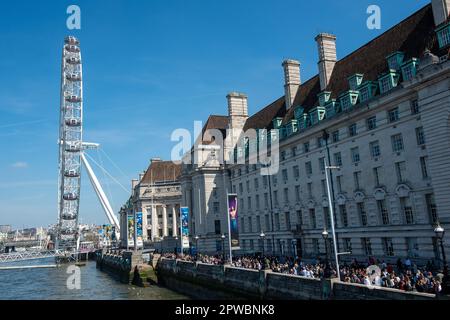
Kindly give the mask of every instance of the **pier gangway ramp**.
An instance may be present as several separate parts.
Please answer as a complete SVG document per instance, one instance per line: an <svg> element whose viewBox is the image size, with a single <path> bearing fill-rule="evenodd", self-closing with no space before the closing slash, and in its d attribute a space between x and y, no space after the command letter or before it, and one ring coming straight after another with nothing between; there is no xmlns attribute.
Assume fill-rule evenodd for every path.
<svg viewBox="0 0 450 320"><path fill-rule="evenodd" d="M47 250L43 251L28 251L20 252L6 253L0 254L0 263L15 262L25 261L30 260L34 260L50 258L70 258L75 253L61 250Z"/></svg>

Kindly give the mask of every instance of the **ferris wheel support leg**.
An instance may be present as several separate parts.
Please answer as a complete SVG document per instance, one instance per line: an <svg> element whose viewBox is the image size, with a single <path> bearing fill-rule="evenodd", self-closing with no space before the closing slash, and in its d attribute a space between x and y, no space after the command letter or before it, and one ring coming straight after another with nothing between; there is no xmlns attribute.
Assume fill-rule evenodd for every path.
<svg viewBox="0 0 450 320"><path fill-rule="evenodd" d="M85 156L84 153L81 153L81 159L86 169L89 176L91 182L97 195L110 223L115 226L116 230L119 231L120 226L117 218L114 214L113 210L95 174Z"/></svg>

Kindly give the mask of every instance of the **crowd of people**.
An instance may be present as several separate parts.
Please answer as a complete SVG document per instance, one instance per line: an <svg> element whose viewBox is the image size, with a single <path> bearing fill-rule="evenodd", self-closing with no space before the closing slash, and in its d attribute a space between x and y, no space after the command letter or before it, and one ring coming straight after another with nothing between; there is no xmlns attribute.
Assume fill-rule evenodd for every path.
<svg viewBox="0 0 450 320"><path fill-rule="evenodd" d="M395 265L371 258L365 262L359 262L354 260L350 263L343 263L340 267L340 277L341 281L372 286L384 287L398 289L406 291L411 291L437 294L441 292L442 274L436 272L434 266L429 262L426 267L420 268L409 259L403 261L399 259ZM299 258L268 256L235 256L230 266L242 268L258 270L267 269L277 273L289 274L318 279L325 277L337 277L336 269L324 261L317 259L307 263ZM185 254L182 255L170 253L164 255L164 257L189 261L196 261L208 264L219 265L230 262L219 255L214 256L199 254L196 256Z"/></svg>

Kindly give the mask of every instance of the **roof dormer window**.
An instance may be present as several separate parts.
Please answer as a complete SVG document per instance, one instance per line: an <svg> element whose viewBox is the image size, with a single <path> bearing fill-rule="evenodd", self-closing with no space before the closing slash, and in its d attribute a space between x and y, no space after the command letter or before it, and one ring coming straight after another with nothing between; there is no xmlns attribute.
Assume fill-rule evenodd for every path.
<svg viewBox="0 0 450 320"><path fill-rule="evenodd" d="M297 119L298 120L303 118L304 110L304 108L300 106L299 106L294 109L294 115L295 119Z"/></svg>
<svg viewBox="0 0 450 320"><path fill-rule="evenodd" d="M275 129L279 129L281 127L283 118L279 117L277 117L272 120L273 122L273 128Z"/></svg>
<svg viewBox="0 0 450 320"><path fill-rule="evenodd" d="M356 91L362 82L363 78L363 75L361 74L355 74L348 78L350 90Z"/></svg>
<svg viewBox="0 0 450 320"><path fill-rule="evenodd" d="M332 93L328 91L324 91L318 94L319 104L319 105L323 107L329 101L331 94Z"/></svg>
<svg viewBox="0 0 450 320"><path fill-rule="evenodd" d="M378 87L376 83L371 81L366 81L360 86L359 90L360 94L359 93L360 102L362 103L367 101L374 97L376 93L376 91Z"/></svg>
<svg viewBox="0 0 450 320"><path fill-rule="evenodd" d="M436 33L438 38L439 46L441 49L447 47L450 43L450 23L446 23L438 28L437 30L436 28Z"/></svg>
<svg viewBox="0 0 450 320"><path fill-rule="evenodd" d="M350 109L355 105L356 105L359 94L359 91L354 91L350 90L340 95L339 100L340 98L340 103L342 110L342 111L346 111Z"/></svg>
<svg viewBox="0 0 450 320"><path fill-rule="evenodd" d="M322 121L325 115L325 108L323 107L318 106L311 110L309 114L310 116L310 124L313 125L317 124L321 121Z"/></svg>
<svg viewBox="0 0 450 320"><path fill-rule="evenodd" d="M297 132L298 130L298 124L297 120L291 120L286 126L286 132L287 136L289 136Z"/></svg>
<svg viewBox="0 0 450 320"><path fill-rule="evenodd" d="M380 89L380 93L383 94L389 91L398 85L399 80L399 76L395 70L390 70L387 74L380 76L378 80Z"/></svg>
<svg viewBox="0 0 450 320"><path fill-rule="evenodd" d="M418 59L414 58L412 58L412 59L406 62L401 66L403 81L407 81L410 80L414 77L415 77L418 64Z"/></svg>
<svg viewBox="0 0 450 320"><path fill-rule="evenodd" d="M393 53L387 57L386 58L388 63L389 69L396 70L396 71L400 70L400 66L402 65L404 57L404 53L399 51L394 53Z"/></svg>
<svg viewBox="0 0 450 320"><path fill-rule="evenodd" d="M336 99L332 99L328 101L328 102L325 106L325 110L326 118L331 118L335 116L338 112L337 108L338 106L338 102L337 104Z"/></svg>

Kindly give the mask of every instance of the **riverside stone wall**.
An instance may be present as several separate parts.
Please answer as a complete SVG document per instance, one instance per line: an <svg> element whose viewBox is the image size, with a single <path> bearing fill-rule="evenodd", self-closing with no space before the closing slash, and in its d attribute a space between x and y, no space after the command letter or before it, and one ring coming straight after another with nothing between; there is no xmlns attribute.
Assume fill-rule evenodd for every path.
<svg viewBox="0 0 450 320"><path fill-rule="evenodd" d="M275 273L269 270L261 271L224 266L212 265L161 258L157 265L157 273L158 281L169 288L191 296L198 299L283 299L306 300L324 300L328 299L347 300L357 299L362 300L433 300L438 298L445 299L431 294L417 293L385 288L370 288L363 285L343 283L328 279L320 280L291 275Z"/></svg>

